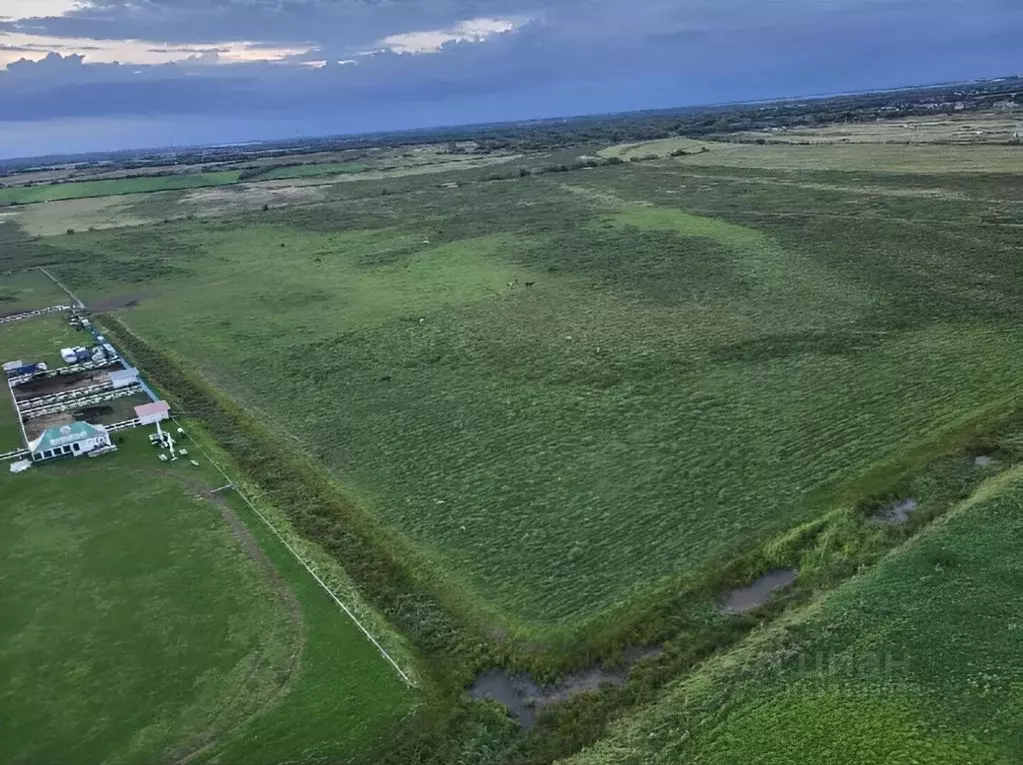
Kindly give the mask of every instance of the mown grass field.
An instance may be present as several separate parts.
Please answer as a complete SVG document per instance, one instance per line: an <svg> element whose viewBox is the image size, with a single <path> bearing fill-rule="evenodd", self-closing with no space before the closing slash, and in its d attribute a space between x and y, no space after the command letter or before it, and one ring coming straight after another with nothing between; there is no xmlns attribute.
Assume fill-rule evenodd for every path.
<svg viewBox="0 0 1023 765"><path fill-rule="evenodd" d="M56 305L66 305L68 301L66 294L41 272L32 271L0 275L0 317L34 309L41 309Z"/></svg>
<svg viewBox="0 0 1023 765"><path fill-rule="evenodd" d="M806 611L755 637L674 686L654 707L619 725L608 739L566 762L572 765L615 765L698 762L710 765L745 761L768 765L808 762L840 765L883 765L900 761L931 765L1000 765L1023 760L1023 742L1019 723L1023 716L1023 644L1019 639L1023 592L1023 569L1017 552L1023 539L1023 473L1017 468L993 479L948 518Z"/></svg>
<svg viewBox="0 0 1023 765"><path fill-rule="evenodd" d="M896 172L875 172L879 147L842 147L859 170L779 170L685 165L692 157L447 189L410 185L404 193L266 213L53 239L60 274L89 299L141 293L145 299L119 317L141 335L188 358L212 381L311 451L371 513L428 557L495 622L523 633L568 629L670 581L682 585L728 558L794 526L885 489L925 454L937 453L958 434L1009 409L1020 398L1023 343L1016 225L1023 200L1010 169L1016 155L988 147L984 174L904 154ZM753 147L771 152L778 167L802 147ZM960 162L980 162L979 148L965 147Z"/></svg>
<svg viewBox="0 0 1023 765"><path fill-rule="evenodd" d="M765 140L772 143L921 143L990 144L1014 144L1019 130L1019 119L1009 112L913 117L900 120L895 119L884 122L836 124L792 129L777 132L739 133L733 137L747 141Z"/></svg>
<svg viewBox="0 0 1023 765"><path fill-rule="evenodd" d="M167 758L190 740L236 724L266 704L285 681L293 653L302 637L265 577L247 556L211 503L197 496L183 467L173 471L160 469L141 432L131 439L136 453L36 468L19 477L2 470L3 621L0 660L5 681L0 697L5 733L0 744L5 762L152 762Z"/></svg>
<svg viewBox="0 0 1023 765"><path fill-rule="evenodd" d="M175 192L124 194L111 196L56 200L45 204L31 204L7 208L4 214L7 219L18 224L24 235L31 236L65 235L68 230L81 231L97 228L107 228L156 223L169 213L175 211L173 202L167 198L178 196ZM167 202L160 216L146 214L145 209L153 207L153 199Z"/></svg>
<svg viewBox="0 0 1023 765"><path fill-rule="evenodd" d="M24 204L82 198L110 196L157 191L197 188L230 184L238 182L238 171L227 170L204 173L194 173L163 176L133 177L117 179L88 181L74 181L34 186L14 186L0 189L0 203L11 203Z"/></svg>
<svg viewBox="0 0 1023 765"><path fill-rule="evenodd" d="M295 178L314 177L360 172L370 169L369 165L357 163L337 162L330 163L310 163L293 166L284 166L270 169L266 172L258 175L256 179L261 180L291 179Z"/></svg>
<svg viewBox="0 0 1023 765"><path fill-rule="evenodd" d="M45 464L15 476L0 464L0 565L2 625L0 629L0 716L5 721L0 756L4 762L172 762L277 763L300 751L311 759L352 760L383 746L395 725L411 712L415 699L391 667L255 514L236 495L209 493L225 481L198 450L174 464L161 463L146 439L148 428L116 434L121 448L115 455ZM44 357L78 337L60 316L27 320L0 327L0 356ZM0 421L0 452L19 446L20 436L5 384ZM364 615L385 641L380 623ZM189 431L202 438L196 423L185 423Z"/></svg>
<svg viewBox="0 0 1023 765"><path fill-rule="evenodd" d="M53 313L0 326L0 357L3 361L22 360L27 363L46 362L51 369L65 366L60 354L60 348L89 343L92 338L71 328L64 313ZM63 295L64 302L68 301L67 295Z"/></svg>
<svg viewBox="0 0 1023 765"><path fill-rule="evenodd" d="M158 462L142 431L129 431L117 455L45 466L17 476L1 472L4 624L0 638L0 665L6 679L0 698L5 728L0 754L6 762L77 761L131 763L169 762L195 751L199 760L226 763L278 763L299 750L312 759L357 757L381 745L391 728L411 709L412 696L368 641L242 503L230 503L255 537L243 538L201 492L214 484L212 473L183 461L168 467ZM251 551L256 541L267 557Z"/></svg>
<svg viewBox="0 0 1023 765"><path fill-rule="evenodd" d="M299 603L303 638L299 672L275 702L253 716L224 714L203 726L160 727L179 747L205 743L198 731L219 731L197 762L465 762L543 765L588 747L577 765L617 762L839 762L1006 763L1019 759L1020 657L1013 640L1019 568L1012 559L1023 487L1017 415L1023 384L1018 232L1023 221L1018 153L1011 147L765 146L670 140L609 148L610 154L640 161L571 172L575 160L598 146L465 161L511 163L428 176L439 164L300 181L275 181L120 198L126 205L82 205L96 228L158 220L153 225L26 239L46 222L27 206L0 221L0 269L48 263L139 356L221 443L203 442L251 484L251 493L353 603L424 687L413 695L242 503L224 495ZM518 739L500 711L458 696L475 671L498 665L552 675L619 658L624 648L655 644L662 653L639 664L630 682L541 711L534 732ZM774 568L798 568L797 581L763 610L735 617L720 610L728 589ZM917 508L903 527L874 523L871 515L911 496ZM149 749L117 749L108 761L144 761L164 745L138 734ZM275 687L268 674L253 699ZM921 538L882 556L923 529Z"/></svg>
<svg viewBox="0 0 1023 765"><path fill-rule="evenodd" d="M684 165L733 167L812 172L826 170L915 174L978 173L989 171L1004 173L1019 173L1023 168L1023 153L1018 146L1004 146L977 144L959 146L891 143L847 144L821 140L811 145L780 144L774 145L759 145L755 143L726 143L679 138L668 138L608 147L600 152L602 156L611 157L617 156L627 160L655 155L667 158L673 151L682 150L689 154L673 160ZM864 140L868 134L860 132L860 139Z"/></svg>

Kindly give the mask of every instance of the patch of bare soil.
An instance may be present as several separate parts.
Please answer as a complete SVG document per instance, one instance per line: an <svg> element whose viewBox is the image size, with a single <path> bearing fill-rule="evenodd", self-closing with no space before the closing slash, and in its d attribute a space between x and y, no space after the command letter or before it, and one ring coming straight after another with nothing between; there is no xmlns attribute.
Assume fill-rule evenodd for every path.
<svg viewBox="0 0 1023 765"><path fill-rule="evenodd" d="M126 308L131 308L136 306L140 303L144 296L142 294L134 293L105 298L89 306L90 310L97 312L108 312Z"/></svg>
<svg viewBox="0 0 1023 765"><path fill-rule="evenodd" d="M114 410L113 407L106 405L100 405L83 408L74 412L73 415L77 420L92 421L103 416L113 414Z"/></svg>
<svg viewBox="0 0 1023 765"><path fill-rule="evenodd" d="M74 390L104 383L109 380L110 371L106 369L99 369L47 378L32 380L14 388L15 397L19 402L49 394L66 393Z"/></svg>
<svg viewBox="0 0 1023 765"><path fill-rule="evenodd" d="M326 197L326 190L321 186L301 186L292 181L286 181L287 185L273 186L268 183L235 185L192 190L177 203L194 207L197 215L210 216L233 212L258 209L264 205L275 206L320 201Z"/></svg>
<svg viewBox="0 0 1023 765"><path fill-rule="evenodd" d="M47 428L58 427L76 422L70 413L65 412L40 417L29 420L24 423L26 436L29 441L35 441Z"/></svg>

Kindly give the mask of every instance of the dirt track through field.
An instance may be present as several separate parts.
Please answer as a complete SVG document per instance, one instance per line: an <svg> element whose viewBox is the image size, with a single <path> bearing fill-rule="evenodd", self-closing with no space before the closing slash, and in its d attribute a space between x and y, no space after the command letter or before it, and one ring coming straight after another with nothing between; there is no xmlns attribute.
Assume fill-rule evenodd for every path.
<svg viewBox="0 0 1023 765"><path fill-rule="evenodd" d="M176 765L183 765L216 744L218 737L239 729L266 712L283 696L294 681L298 674L302 649L304 645L303 622L300 603L248 528L223 496L213 490L185 481L203 497L218 508L222 517L230 527L233 535L246 553L262 570L275 592L287 609L290 621L298 638L295 642L286 672L286 678L266 702L244 719L226 730L217 731L215 722L208 731L197 735L169 758ZM242 691L251 676L257 671L265 656L265 650L254 657L249 671L238 684L235 696ZM229 708L234 700L234 696L224 699L214 719ZM272 643L273 633L267 643Z"/></svg>
<svg viewBox="0 0 1023 765"><path fill-rule="evenodd" d="M216 722L212 723L206 732L196 734L167 757L167 761L179 765L183 765L215 745L219 738L248 724L271 708L286 693L297 677L304 643L304 622L299 601L265 553L251 532L224 497L196 480L157 469L126 469L116 466L97 465L91 469L107 471L112 477L116 474L133 473L143 476L154 475L176 478L188 489L217 507L222 517L231 528L232 535L241 545L246 554L256 563L266 576L276 594L286 606L290 623L295 631L296 637L286 670L286 677L273 694L257 709L240 721L224 730L216 730ZM248 672L238 683L234 695L224 698L213 719L230 709L252 675L257 671L265 656L265 649L254 657ZM48 469L70 477L74 473L67 465L55 464ZM275 634L271 633L266 643L270 644Z"/></svg>

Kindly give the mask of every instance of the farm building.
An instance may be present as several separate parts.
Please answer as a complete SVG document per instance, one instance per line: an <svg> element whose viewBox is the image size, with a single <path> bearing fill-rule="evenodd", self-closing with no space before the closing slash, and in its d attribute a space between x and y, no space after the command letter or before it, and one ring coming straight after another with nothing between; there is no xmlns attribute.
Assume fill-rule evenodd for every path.
<svg viewBox="0 0 1023 765"><path fill-rule="evenodd" d="M154 424L169 418L169 404L163 401L157 401L155 402L135 407L136 416L142 425Z"/></svg>
<svg viewBox="0 0 1023 765"><path fill-rule="evenodd" d="M117 389L137 384L139 379L139 373L137 369L133 368L111 372L109 376L109 380L113 388Z"/></svg>
<svg viewBox="0 0 1023 765"><path fill-rule="evenodd" d="M48 428L34 441L29 444L33 462L64 456L80 456L97 449L111 446L109 434L103 426L90 424L85 422L78 422L57 427Z"/></svg>

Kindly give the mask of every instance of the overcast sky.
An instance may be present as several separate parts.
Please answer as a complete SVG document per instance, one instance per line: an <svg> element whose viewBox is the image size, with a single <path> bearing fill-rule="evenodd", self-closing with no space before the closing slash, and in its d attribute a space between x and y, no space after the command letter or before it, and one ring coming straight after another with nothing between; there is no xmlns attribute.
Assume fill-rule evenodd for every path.
<svg viewBox="0 0 1023 765"><path fill-rule="evenodd" d="M845 91L1011 74L1023 71L1023 2L1017 0L205 0L0 0L0 157L153 146L187 145L554 116Z"/></svg>

